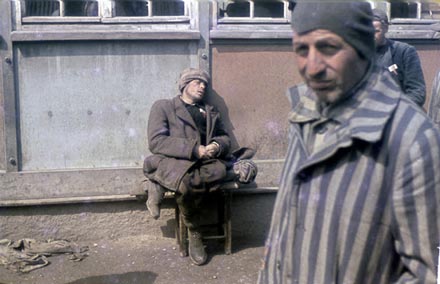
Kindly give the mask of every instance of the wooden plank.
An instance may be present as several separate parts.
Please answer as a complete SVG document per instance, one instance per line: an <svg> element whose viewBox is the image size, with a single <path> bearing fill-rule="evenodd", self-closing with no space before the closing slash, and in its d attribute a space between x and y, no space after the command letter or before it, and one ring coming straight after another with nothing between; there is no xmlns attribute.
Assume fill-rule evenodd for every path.
<svg viewBox="0 0 440 284"><path fill-rule="evenodd" d="M200 40L200 33L197 31L126 31L112 31L108 30L104 31L100 30L93 31L88 31L43 31L39 32L29 31L15 31L11 33L11 38L13 42L51 41L80 40Z"/></svg>
<svg viewBox="0 0 440 284"><path fill-rule="evenodd" d="M242 30L231 31L217 30L212 30L209 36L213 39L292 39L292 31L260 31L250 30L246 31Z"/></svg>
<svg viewBox="0 0 440 284"><path fill-rule="evenodd" d="M0 207L8 207L31 206L54 205L66 204L87 203L107 202L126 201L131 201L136 200L135 196L124 194L126 195L116 195L100 196L78 197L58 198L36 199L11 200L0 200Z"/></svg>

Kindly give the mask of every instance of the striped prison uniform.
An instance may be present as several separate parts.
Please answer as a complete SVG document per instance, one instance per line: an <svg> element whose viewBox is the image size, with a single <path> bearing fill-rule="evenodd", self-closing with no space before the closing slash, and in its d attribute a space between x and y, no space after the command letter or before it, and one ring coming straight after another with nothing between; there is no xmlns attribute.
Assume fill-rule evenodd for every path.
<svg viewBox="0 0 440 284"><path fill-rule="evenodd" d="M430 116L438 128L440 129L440 69L433 81L431 93L430 104L429 102L428 116Z"/></svg>
<svg viewBox="0 0 440 284"><path fill-rule="evenodd" d="M404 96L389 74L381 71L375 66L370 69L363 80L338 104L318 110L316 96L304 85L292 88L287 92L293 107L289 115L289 145L274 209L270 231L266 243L264 260L258 279L258 283L285 283L324 284L335 283L354 284L371 283L435 283L440 223L440 134L423 111Z"/></svg>

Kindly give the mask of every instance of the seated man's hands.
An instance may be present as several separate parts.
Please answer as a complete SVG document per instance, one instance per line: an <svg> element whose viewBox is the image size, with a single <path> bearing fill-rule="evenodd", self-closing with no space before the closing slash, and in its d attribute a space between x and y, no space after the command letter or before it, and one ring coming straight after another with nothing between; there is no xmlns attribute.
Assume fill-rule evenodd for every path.
<svg viewBox="0 0 440 284"><path fill-rule="evenodd" d="M196 157L199 159L208 159L209 157L208 151L206 147L207 146L200 145L200 147L199 145L196 153Z"/></svg>
<svg viewBox="0 0 440 284"><path fill-rule="evenodd" d="M216 157L220 150L220 148L218 144L213 142L206 146L206 149L208 153L209 158L213 158Z"/></svg>
<svg viewBox="0 0 440 284"><path fill-rule="evenodd" d="M196 153L196 157L199 159L208 159L215 158L218 153L219 153L220 149L219 145L216 143L210 143L209 145L205 146L202 145L198 146L197 152Z"/></svg>

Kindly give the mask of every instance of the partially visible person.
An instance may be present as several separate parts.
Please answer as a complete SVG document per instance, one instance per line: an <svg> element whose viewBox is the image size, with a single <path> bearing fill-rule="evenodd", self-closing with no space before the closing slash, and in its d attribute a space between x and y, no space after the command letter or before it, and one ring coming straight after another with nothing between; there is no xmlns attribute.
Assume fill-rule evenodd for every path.
<svg viewBox="0 0 440 284"><path fill-rule="evenodd" d="M407 43L391 40L386 37L386 33L388 32L389 23L387 14L382 10L377 8L372 10L374 18L373 23L375 30L376 56L377 63L387 69L398 83L402 89L403 92L414 102L421 107L424 105L426 96L426 90L424 77L419 57L415 48Z"/></svg>
<svg viewBox="0 0 440 284"><path fill-rule="evenodd" d="M375 45L371 5L365 1L305 1L297 2L292 14L293 44L297 67L306 84L290 88L287 94L292 106L289 115L289 142L273 212L270 231L267 238L263 266L259 275L259 284L287 283L312 284L349 284L436 283L437 258L440 235L440 133L423 111L406 97L390 74L374 62Z"/></svg>
<svg viewBox="0 0 440 284"><path fill-rule="evenodd" d="M439 70L433 82L430 101L428 111L428 116L431 117L431 118L438 128L440 128L440 70Z"/></svg>

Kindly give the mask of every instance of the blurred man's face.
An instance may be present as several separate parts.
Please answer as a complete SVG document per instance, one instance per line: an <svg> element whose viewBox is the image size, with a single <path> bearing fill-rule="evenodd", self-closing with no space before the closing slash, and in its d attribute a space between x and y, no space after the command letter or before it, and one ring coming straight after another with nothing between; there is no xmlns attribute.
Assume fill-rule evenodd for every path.
<svg viewBox="0 0 440 284"><path fill-rule="evenodd" d="M357 51L336 34L327 30L320 29L299 35L294 30L293 41L293 48L295 52L297 64L301 75L309 87L314 90L320 101L328 103L334 103L343 97L354 85L360 81L365 73L368 66L368 61L360 57Z"/></svg>
<svg viewBox="0 0 440 284"><path fill-rule="evenodd" d="M373 25L375 30L375 41L376 47L378 47L382 46L386 43L386 39L385 34L386 34L388 30L388 26L384 24L383 24L379 21L373 21Z"/></svg>
<svg viewBox="0 0 440 284"><path fill-rule="evenodd" d="M202 101L205 93L206 86L205 82L196 79L189 82L184 89L182 95L185 101L189 103L196 103Z"/></svg>

